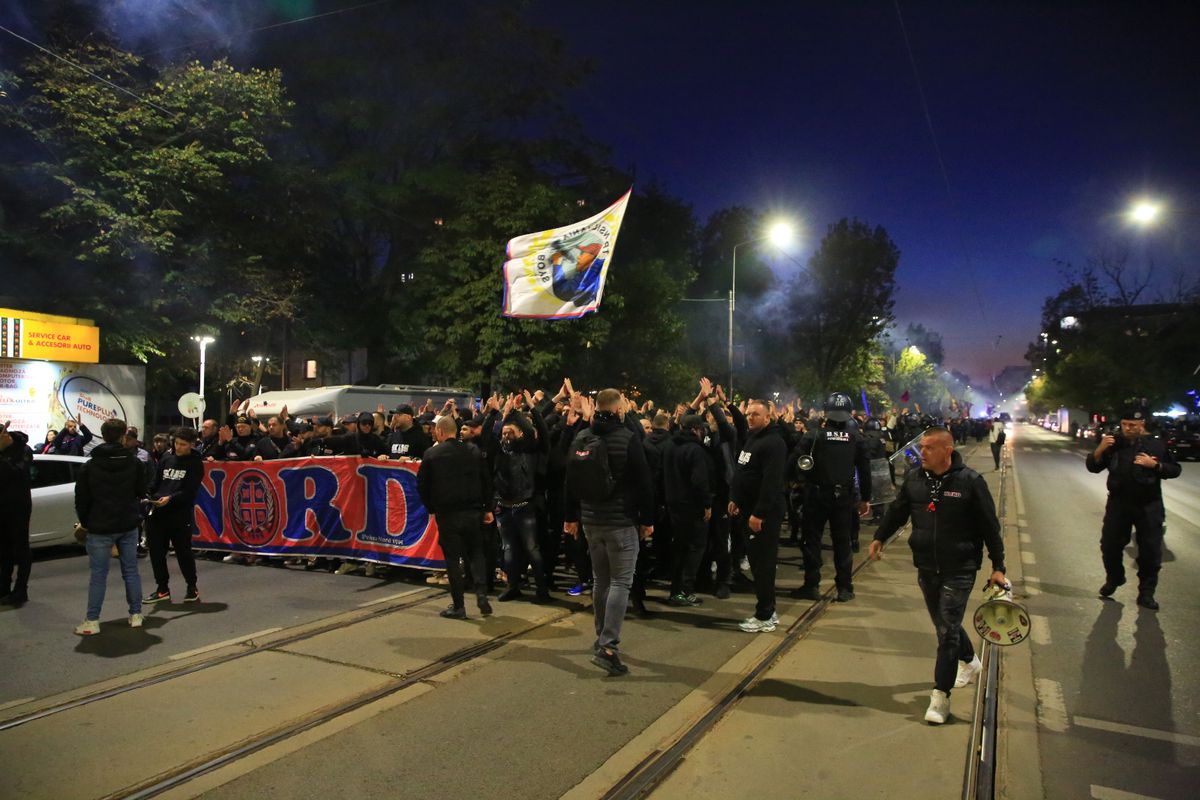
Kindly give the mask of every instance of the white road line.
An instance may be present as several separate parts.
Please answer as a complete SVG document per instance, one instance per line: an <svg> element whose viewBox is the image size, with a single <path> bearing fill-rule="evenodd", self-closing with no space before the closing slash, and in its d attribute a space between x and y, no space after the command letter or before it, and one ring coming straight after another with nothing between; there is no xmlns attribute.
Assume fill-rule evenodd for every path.
<svg viewBox="0 0 1200 800"><path fill-rule="evenodd" d="M398 599L426 590L423 588L415 588L407 591L379 598L362 603L356 607L363 608Z"/></svg>
<svg viewBox="0 0 1200 800"><path fill-rule="evenodd" d="M1035 643L1039 645L1048 645L1052 644L1052 639L1049 620L1047 616L1030 614L1030 626L1031 624L1030 636Z"/></svg>
<svg viewBox="0 0 1200 800"><path fill-rule="evenodd" d="M1032 539L1030 535L1026 533L1020 533L1019 538L1021 544L1032 544Z"/></svg>
<svg viewBox="0 0 1200 800"><path fill-rule="evenodd" d="M1026 550L1021 550L1021 560L1023 565L1036 565L1036 557L1033 552Z"/></svg>
<svg viewBox="0 0 1200 800"><path fill-rule="evenodd" d="M282 627L275 627L243 636L216 643L192 650L169 656L169 660L179 660L232 645L238 644L272 633L282 630Z"/></svg>
<svg viewBox="0 0 1200 800"><path fill-rule="evenodd" d="M1107 787L1095 785L1090 786L1092 800L1159 800L1158 798Z"/></svg>
<svg viewBox="0 0 1200 800"><path fill-rule="evenodd" d="M1075 725L1101 730L1191 746L1200 747L1200 736L1195 736L1129 725L1084 717L1076 716L1072 719Z"/></svg>
<svg viewBox="0 0 1200 800"><path fill-rule="evenodd" d="M1041 727L1054 732L1065 733L1070 728L1061 683L1048 679L1040 678L1035 680L1035 691L1037 698L1037 716L1038 722Z"/></svg>
<svg viewBox="0 0 1200 800"><path fill-rule="evenodd" d="M28 697L7 702L0 705L0 711L1 711L28 703L36 699L33 697Z"/></svg>

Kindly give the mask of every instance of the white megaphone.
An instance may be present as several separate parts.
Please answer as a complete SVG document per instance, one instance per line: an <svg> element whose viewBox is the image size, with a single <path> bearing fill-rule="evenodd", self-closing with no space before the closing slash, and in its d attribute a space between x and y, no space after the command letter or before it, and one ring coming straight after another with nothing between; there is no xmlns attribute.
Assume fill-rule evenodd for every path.
<svg viewBox="0 0 1200 800"><path fill-rule="evenodd" d="M989 598L975 610L973 618L974 628L983 640L996 645L1005 646L1013 645L1023 641L1029 636L1031 624L1029 615L1025 608L1013 601L1010 583L996 584L985 587L984 591Z"/></svg>
<svg viewBox="0 0 1200 800"><path fill-rule="evenodd" d="M797 462L797 468L802 472L807 472L813 469L815 462L812 456L808 454L805 454L798 457Z"/></svg>

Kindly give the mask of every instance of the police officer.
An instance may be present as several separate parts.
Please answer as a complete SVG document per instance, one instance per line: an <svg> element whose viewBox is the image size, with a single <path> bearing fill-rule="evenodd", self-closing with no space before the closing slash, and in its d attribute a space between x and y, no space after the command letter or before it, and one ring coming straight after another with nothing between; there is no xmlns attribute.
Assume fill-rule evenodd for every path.
<svg viewBox="0 0 1200 800"><path fill-rule="evenodd" d="M1160 607L1154 597L1162 562L1164 511L1160 480L1178 477L1182 469L1160 439L1148 436L1146 431L1147 407L1139 401L1133 401L1122 415L1120 435L1104 435L1098 446L1086 459L1087 469L1094 474L1108 469L1107 488L1109 493L1102 526L1100 547L1107 580L1099 590L1101 597L1110 597L1125 581L1123 552L1131 537L1131 530L1136 530L1139 587L1137 605L1156 611Z"/></svg>
<svg viewBox="0 0 1200 800"><path fill-rule="evenodd" d="M813 459L805 502L801 544L805 574L803 586L792 592L792 596L801 599L817 600L820 596L821 540L825 524L829 523L834 553L838 603L853 600L852 572L853 560L851 540L856 509L854 479L857 472L860 499L857 505L857 514L868 513L871 494L871 479L868 448L860 433L850 428L852 401L845 393L833 393L824 401L825 422L822 428L808 432L797 448L797 455L808 455Z"/></svg>
<svg viewBox="0 0 1200 800"><path fill-rule="evenodd" d="M766 402L757 400L749 403L746 411L747 436L739 454L730 489L729 515L746 536L748 553L757 599L755 614L742 622L739 627L746 632L771 632L779 622L775 610L775 579L780 529L784 512L784 481L787 450L776 425L771 424L769 407Z"/></svg>

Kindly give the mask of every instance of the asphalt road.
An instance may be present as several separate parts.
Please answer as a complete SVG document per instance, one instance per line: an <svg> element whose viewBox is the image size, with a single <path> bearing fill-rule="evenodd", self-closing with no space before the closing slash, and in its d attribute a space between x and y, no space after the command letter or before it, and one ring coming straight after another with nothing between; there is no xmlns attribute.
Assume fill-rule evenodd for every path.
<svg viewBox="0 0 1200 800"><path fill-rule="evenodd" d="M30 586L30 602L18 609L0 605L0 653L6 670L0 685L0 707L42 697L165 662L196 649L274 629L287 628L343 612L417 587L425 588L425 571L392 570L385 579L367 578L360 573L339 576L322 571L228 564L201 559L197 565L201 602L182 604L183 583L172 555L169 559L175 603L144 606L145 626L140 632L127 627L128 612L118 561L112 560L101 619L102 634L79 638L71 631L85 617L89 576L88 561L81 549L64 547L36 551ZM155 587L147 557L139 560L143 597Z"/></svg>
<svg viewBox="0 0 1200 800"><path fill-rule="evenodd" d="M1062 436L1031 426L1017 426L1013 443L1028 608L1034 616L1033 665L1038 704L1039 738L1045 794L1049 798L1194 798L1200 786L1200 682L1195 671L1200 652L1195 625L1200 609L1200 465L1185 464L1181 477L1162 483L1168 523L1164 564L1157 596L1162 608L1157 613L1136 606L1136 567L1127 549L1128 583L1110 600L1102 600L1096 592L1105 579L1098 543L1106 495L1105 476L1085 471L1085 448Z"/></svg>

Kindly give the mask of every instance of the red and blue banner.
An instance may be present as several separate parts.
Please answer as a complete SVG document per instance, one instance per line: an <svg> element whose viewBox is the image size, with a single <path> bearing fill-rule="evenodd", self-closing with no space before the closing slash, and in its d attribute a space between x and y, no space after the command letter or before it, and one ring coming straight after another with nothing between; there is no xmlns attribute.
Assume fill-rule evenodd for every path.
<svg viewBox="0 0 1200 800"><path fill-rule="evenodd" d="M195 548L264 555L333 557L412 567L445 569L435 523L419 499L415 480L419 464L391 462L355 457L322 457L254 462L208 462L196 500L194 541Z"/></svg>

